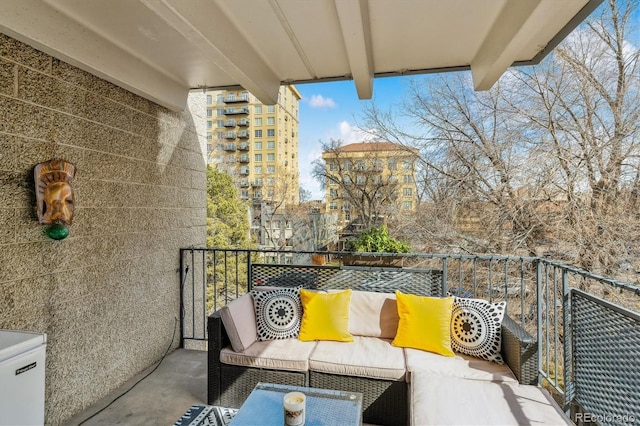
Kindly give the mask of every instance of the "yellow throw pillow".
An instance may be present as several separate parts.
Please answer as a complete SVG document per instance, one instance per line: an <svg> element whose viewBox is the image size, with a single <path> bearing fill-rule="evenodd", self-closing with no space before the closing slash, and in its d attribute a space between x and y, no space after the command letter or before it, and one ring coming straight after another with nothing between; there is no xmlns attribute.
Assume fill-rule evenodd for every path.
<svg viewBox="0 0 640 426"><path fill-rule="evenodd" d="M349 332L349 316L351 293L351 289L333 293L320 293L301 289L300 294L303 310L300 332L297 339L304 341L327 340L346 342L354 342L353 336Z"/></svg>
<svg viewBox="0 0 640 426"><path fill-rule="evenodd" d="M451 346L450 325L454 297L439 298L425 297L403 293L396 291L397 304L399 317L399 322L396 336L392 343L393 346L419 349L451 357L455 356Z"/></svg>

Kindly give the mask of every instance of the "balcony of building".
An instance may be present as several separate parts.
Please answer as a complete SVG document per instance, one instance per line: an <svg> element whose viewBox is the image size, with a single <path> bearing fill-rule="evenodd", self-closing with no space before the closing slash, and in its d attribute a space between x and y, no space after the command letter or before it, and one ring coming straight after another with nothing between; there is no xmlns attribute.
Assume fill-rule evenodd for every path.
<svg viewBox="0 0 640 426"><path fill-rule="evenodd" d="M240 144L239 142L238 149L241 151L247 151L251 148L250 147L248 142L241 142Z"/></svg>
<svg viewBox="0 0 640 426"><path fill-rule="evenodd" d="M286 287L299 286L321 290L348 288L355 290L392 293L396 290L426 296L452 295L506 303L506 314L531 338L527 362L539 384L550 392L559 406L567 409L567 417L581 411L603 416L619 413L623 403L625 416L640 416L640 405L633 405L640 395L640 372L635 365L635 354L640 353L640 288L547 259L509 256L411 253L402 255L376 253L358 254L374 263L391 257L402 259L401 267L349 266L347 259L357 253L339 252L320 253L330 262L322 266L313 265L311 259L316 252L293 251L288 246L284 250L204 249L181 249L182 310L184 314L180 337L183 347L163 358L156 370L129 391L136 378L72 419L71 424L82 421L97 412L86 425L129 424L170 424L192 404L207 404L207 369L206 348L208 315L259 285ZM125 395L102 411L105 406L121 394ZM215 274L201 273L208 268L215 268ZM154 410L148 410L149 402L154 401Z"/></svg>
<svg viewBox="0 0 640 426"><path fill-rule="evenodd" d="M249 112L249 108L247 107L233 107L229 108L225 108L223 112L224 112L225 115L237 115L248 114Z"/></svg>
<svg viewBox="0 0 640 426"><path fill-rule="evenodd" d="M249 138L250 135L248 130L240 130L237 135L238 137L239 138L244 139Z"/></svg>
<svg viewBox="0 0 640 426"><path fill-rule="evenodd" d="M239 95L233 94L227 94L224 98L224 103L235 103L248 102L249 100L249 96L247 93L243 93Z"/></svg>
<svg viewBox="0 0 640 426"><path fill-rule="evenodd" d="M225 133L224 136L225 139L236 139L237 137L237 135L235 131L229 131Z"/></svg>
<svg viewBox="0 0 640 426"><path fill-rule="evenodd" d="M250 159L248 154L241 154L239 157L239 162L242 163L246 163L250 162Z"/></svg>
<svg viewBox="0 0 640 426"><path fill-rule="evenodd" d="M236 120L232 119L229 119L224 121L224 127L236 127Z"/></svg>
<svg viewBox="0 0 640 426"><path fill-rule="evenodd" d="M236 149L236 144L234 143L225 143L223 149L226 151L235 151Z"/></svg>
<svg viewBox="0 0 640 426"><path fill-rule="evenodd" d="M238 126L244 127L249 126L249 120L245 118L243 118L238 120Z"/></svg>
<svg viewBox="0 0 640 426"><path fill-rule="evenodd" d="M239 171L240 175L248 175L249 173L249 168L247 167L241 167Z"/></svg>

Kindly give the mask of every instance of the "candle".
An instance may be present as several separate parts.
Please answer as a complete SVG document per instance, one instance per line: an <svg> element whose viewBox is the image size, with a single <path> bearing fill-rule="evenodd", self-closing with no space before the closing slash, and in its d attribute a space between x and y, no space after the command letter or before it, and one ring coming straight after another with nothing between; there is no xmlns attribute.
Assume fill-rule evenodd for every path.
<svg viewBox="0 0 640 426"><path fill-rule="evenodd" d="M295 426L304 425L305 421L305 414L306 394L299 392L290 392L285 395L283 399L284 409L284 415L285 425L290 426Z"/></svg>

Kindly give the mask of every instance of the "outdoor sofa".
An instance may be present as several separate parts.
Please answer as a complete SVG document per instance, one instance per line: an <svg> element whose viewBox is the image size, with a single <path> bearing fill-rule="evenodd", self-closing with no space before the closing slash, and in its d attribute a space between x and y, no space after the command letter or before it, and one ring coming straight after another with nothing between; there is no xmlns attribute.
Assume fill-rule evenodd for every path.
<svg viewBox="0 0 640 426"><path fill-rule="evenodd" d="M537 343L521 326L506 315L502 321L500 354L504 364L456 353L453 357L413 348L392 346L400 322L396 294L364 291L351 291L348 309L349 332L353 337L353 343L327 340L302 341L295 337L259 341L261 319L256 317L254 298L251 294L243 295L208 317L208 404L239 408L258 382L266 382L359 392L363 393L363 422L385 425L461 424L520 424L524 423L567 424L567 419L546 391L537 386ZM261 291L271 294L276 293L281 289L267 288ZM269 309L277 309L279 305L271 305Z"/></svg>

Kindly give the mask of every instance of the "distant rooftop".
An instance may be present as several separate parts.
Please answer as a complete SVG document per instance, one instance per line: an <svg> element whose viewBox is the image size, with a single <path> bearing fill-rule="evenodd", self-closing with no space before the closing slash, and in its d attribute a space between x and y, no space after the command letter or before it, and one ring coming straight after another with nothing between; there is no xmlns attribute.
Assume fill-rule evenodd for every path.
<svg viewBox="0 0 640 426"><path fill-rule="evenodd" d="M415 149L406 147L402 145L386 141L382 141L378 142L362 142L354 143L342 146L336 150L338 151L343 152L361 152L384 151L416 151Z"/></svg>

